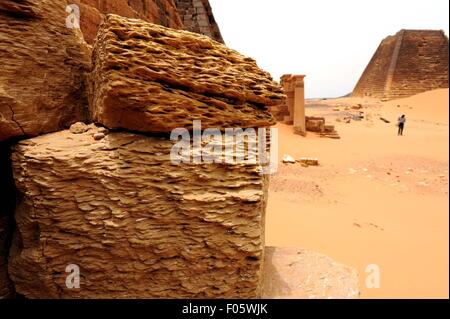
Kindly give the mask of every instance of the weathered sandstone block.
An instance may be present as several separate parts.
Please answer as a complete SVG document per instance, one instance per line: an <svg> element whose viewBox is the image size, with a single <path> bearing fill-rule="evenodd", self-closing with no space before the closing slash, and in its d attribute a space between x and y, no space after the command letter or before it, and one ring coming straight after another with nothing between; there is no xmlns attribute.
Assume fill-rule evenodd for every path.
<svg viewBox="0 0 450 319"><path fill-rule="evenodd" d="M169 155L173 143L164 138L124 133L110 133L98 141L94 140L93 134L106 131L89 126L89 131L73 134L69 130L45 135L24 141L16 145L12 156L15 181L21 196L16 212L17 231L9 264L10 274L18 292L30 298L251 298L259 296L264 243L264 216L267 192L267 179L259 174L257 165L243 164L172 164ZM71 264L79 265L81 280L79 289L67 289L65 268Z"/></svg>
<svg viewBox="0 0 450 319"><path fill-rule="evenodd" d="M127 19L114 15L108 15L106 21L100 28L93 54L93 71L90 77L90 109L94 120L110 128L121 128L145 132L168 132L177 127L191 128L193 119L202 120L202 128L218 127L260 127L274 125L274 119L268 110L269 106L279 104L284 97L282 90L272 79L268 73L259 69L254 60L245 57L208 37L185 31L177 31L135 19Z"/></svg>
<svg viewBox="0 0 450 319"><path fill-rule="evenodd" d="M306 127L307 131L319 133L321 133L325 132L325 122L326 122L325 118L321 117L306 117Z"/></svg>
<svg viewBox="0 0 450 319"><path fill-rule="evenodd" d="M85 117L87 101L83 81L83 72L89 64L89 52L79 33L74 29L66 28L66 22L67 12L65 11L67 3L65 0L1 0L0 5L0 55L1 59L0 74L0 141L17 136L33 136L43 133L59 130Z"/></svg>

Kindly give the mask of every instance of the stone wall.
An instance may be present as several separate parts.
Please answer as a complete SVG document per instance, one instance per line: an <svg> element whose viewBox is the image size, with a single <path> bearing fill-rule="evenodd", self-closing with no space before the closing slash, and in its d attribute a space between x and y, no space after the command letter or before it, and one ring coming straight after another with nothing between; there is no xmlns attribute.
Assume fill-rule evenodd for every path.
<svg viewBox="0 0 450 319"><path fill-rule="evenodd" d="M216 22L210 5L208 0L175 0L177 7L184 25L185 29L190 31L206 35L215 40L219 42L224 43L220 30Z"/></svg>
<svg viewBox="0 0 450 319"><path fill-rule="evenodd" d="M293 109L295 100L295 96L293 80L293 74L284 74L280 79L280 84L283 89L284 93L286 94L286 98L278 105L271 107L271 111L273 115L277 121L292 125L293 123Z"/></svg>
<svg viewBox="0 0 450 319"><path fill-rule="evenodd" d="M425 30L402 30L394 36L390 36L383 40L364 72L353 92L353 96L360 97L368 96L387 100L411 96L430 90L448 87L448 39L443 31Z"/></svg>
<svg viewBox="0 0 450 319"><path fill-rule="evenodd" d="M303 134L305 130L304 119L304 113L305 109L304 104L304 79L305 75L299 75L285 74L280 79L280 84L283 88L283 90L286 95L286 99L282 101L282 103L271 108L271 112L277 120L289 125L294 125L294 130L298 130L299 134ZM295 119L297 119L297 123L295 123Z"/></svg>

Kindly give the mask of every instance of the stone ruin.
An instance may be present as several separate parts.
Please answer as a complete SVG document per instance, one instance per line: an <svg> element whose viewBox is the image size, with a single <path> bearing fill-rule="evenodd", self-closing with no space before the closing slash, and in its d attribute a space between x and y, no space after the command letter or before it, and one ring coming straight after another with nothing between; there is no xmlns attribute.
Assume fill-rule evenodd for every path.
<svg viewBox="0 0 450 319"><path fill-rule="evenodd" d="M389 100L407 97L427 91L442 88L448 88L448 57L449 43L448 38L442 30L402 30L393 36L389 36L382 41L354 89L352 96L357 97L370 97L385 100Z"/></svg>
<svg viewBox="0 0 450 319"><path fill-rule="evenodd" d="M215 40L219 42L224 43L220 30L216 22L210 5L208 0L175 0L177 8L182 20L184 25L184 29L201 34L206 35Z"/></svg>
<svg viewBox="0 0 450 319"><path fill-rule="evenodd" d="M283 104L278 105L272 108L272 112L278 121L282 121L287 124L294 125L294 130L297 134L304 135L306 134L305 112L304 83L304 75L294 75L288 74L281 77L280 83L287 97Z"/></svg>
<svg viewBox="0 0 450 319"><path fill-rule="evenodd" d="M306 116L306 131L311 132L317 133L320 137L322 137L334 139L340 139L340 136L336 130L334 125L326 124L326 119L323 117Z"/></svg>
<svg viewBox="0 0 450 319"><path fill-rule="evenodd" d="M320 137L326 137L336 139L340 138L333 125L327 125L324 117L311 117L305 115L304 79L306 75L294 75L288 74L281 77L280 83L287 97L282 104L273 106L271 107L271 111L277 121L282 122L289 125L293 125L294 133L299 135L306 136L307 132L313 132L319 134Z"/></svg>

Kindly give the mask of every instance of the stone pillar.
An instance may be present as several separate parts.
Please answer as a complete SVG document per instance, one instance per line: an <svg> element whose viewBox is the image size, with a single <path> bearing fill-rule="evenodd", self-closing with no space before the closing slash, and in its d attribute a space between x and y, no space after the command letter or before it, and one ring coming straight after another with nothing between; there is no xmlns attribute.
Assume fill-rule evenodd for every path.
<svg viewBox="0 0 450 319"><path fill-rule="evenodd" d="M293 119L294 97L295 99L294 93L295 95L294 89L292 86L292 75L290 74L286 74L281 77L281 81L280 82L282 86L287 97L285 104L283 108L284 113L286 113L286 116L284 116L283 120L285 124L292 125L293 123Z"/></svg>
<svg viewBox="0 0 450 319"><path fill-rule="evenodd" d="M294 133L304 136L306 135L306 131L305 108L304 85L304 75L293 75L293 81L295 96L293 115L294 127Z"/></svg>
<svg viewBox="0 0 450 319"><path fill-rule="evenodd" d="M295 91L293 90L291 91L289 91L286 93L287 99L286 101L289 115L286 116L284 120L285 123L289 125L292 125L294 120L293 117L294 111L295 95Z"/></svg>

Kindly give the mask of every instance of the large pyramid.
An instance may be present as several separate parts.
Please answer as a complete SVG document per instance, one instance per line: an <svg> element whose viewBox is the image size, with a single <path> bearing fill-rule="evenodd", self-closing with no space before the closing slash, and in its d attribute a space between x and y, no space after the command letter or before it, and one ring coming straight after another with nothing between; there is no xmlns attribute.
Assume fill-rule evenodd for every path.
<svg viewBox="0 0 450 319"><path fill-rule="evenodd" d="M353 96L358 97L368 96L388 100L411 96L426 91L441 88L448 88L448 62L449 40L442 30L402 30L393 36L389 36L383 40L362 75L353 92Z"/></svg>

